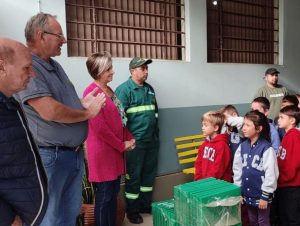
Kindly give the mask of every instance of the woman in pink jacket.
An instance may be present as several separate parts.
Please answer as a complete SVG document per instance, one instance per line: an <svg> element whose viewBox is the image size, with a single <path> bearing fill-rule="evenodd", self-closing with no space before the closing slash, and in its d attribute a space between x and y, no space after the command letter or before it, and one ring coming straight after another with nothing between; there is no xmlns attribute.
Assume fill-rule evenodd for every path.
<svg viewBox="0 0 300 226"><path fill-rule="evenodd" d="M94 54L88 58L86 63L89 73L95 81L84 90L84 97L98 86L99 88L96 94L104 92L106 97L106 102L100 113L94 118L88 120L89 128L87 143L87 155L89 174L89 181L94 183L95 187L95 217L97 226L115 226L116 222L117 196L120 189L120 176L125 173L124 154L125 150L132 150L135 146L135 141L130 133L125 126L126 124L126 119L124 111L120 102L111 88L107 84L112 81L114 72L112 65L112 59L110 53L106 52Z"/></svg>

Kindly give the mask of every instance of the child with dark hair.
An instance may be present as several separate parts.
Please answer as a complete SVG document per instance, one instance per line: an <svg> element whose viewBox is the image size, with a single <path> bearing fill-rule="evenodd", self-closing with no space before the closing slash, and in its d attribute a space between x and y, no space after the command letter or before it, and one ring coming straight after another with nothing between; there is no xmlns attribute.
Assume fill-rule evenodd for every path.
<svg viewBox="0 0 300 226"><path fill-rule="evenodd" d="M222 129L221 133L225 133L228 134L229 138L229 145L231 150L232 156L233 157L236 151L239 146L244 140L243 136L241 133L241 129L243 122L243 117L239 117L239 114L236 108L232 105L227 105L222 108L218 111L221 113L225 116L225 122Z"/></svg>
<svg viewBox="0 0 300 226"><path fill-rule="evenodd" d="M281 109L287 106L297 106L298 108L299 102L299 101L297 97L297 95L287 95L283 97L281 105ZM280 140L282 140L284 135L285 135L285 130L281 128L279 128L278 123L278 118L280 117L276 117L274 120L275 125L277 128L279 134ZM299 125L296 126L299 127Z"/></svg>
<svg viewBox="0 0 300 226"><path fill-rule="evenodd" d="M225 119L224 124L222 128L221 133L225 133L228 132L228 129L233 129L235 126L236 130L240 130L240 129L242 125L243 118L238 116L240 115L239 114L236 108L232 105L226 105L217 111L225 116ZM230 124L227 123L229 119L234 118ZM236 118L241 118L241 120L237 120Z"/></svg>
<svg viewBox="0 0 300 226"><path fill-rule="evenodd" d="M254 99L251 104L251 110L257 110L262 113L267 117L268 117L270 107L270 103L268 99L264 97L258 97ZM280 144L280 138L277 130L271 119L268 119L270 130L270 134L271 144L275 151L277 152L279 148Z"/></svg>
<svg viewBox="0 0 300 226"><path fill-rule="evenodd" d="M253 103L259 103L260 108L263 110L260 111L259 109L259 111L263 113L267 116L264 112L268 112L270 108L270 104L269 100L265 97L257 97L253 99L252 102Z"/></svg>
<svg viewBox="0 0 300 226"><path fill-rule="evenodd" d="M298 106L299 102L299 101L296 95L288 95L284 96L282 100L281 107L282 108L286 106L295 105L293 106Z"/></svg>
<svg viewBox="0 0 300 226"><path fill-rule="evenodd" d="M231 182L232 180L232 176L231 163L232 161L230 149L228 143L228 138L227 134L221 134L221 130L224 123L225 116L219 112L210 111L204 114L201 119L202 121L202 126L203 134L207 137L203 144L199 147L197 158L195 162L195 174L194 179L198 180L210 177L221 179Z"/></svg>
<svg viewBox="0 0 300 226"><path fill-rule="evenodd" d="M220 109L219 112L223 114L225 117L225 121L224 125L222 129L222 133L228 134L229 140L229 146L231 151L232 157L233 158L235 154L236 151L242 142L246 139L243 135L241 131L241 130L243 123L244 118L239 116L239 114L236 108L232 105L226 105ZM242 224L247 226L248 224L249 226L249 221L248 217L247 210L244 205L243 207L242 205L241 212L241 216Z"/></svg>
<svg viewBox="0 0 300 226"><path fill-rule="evenodd" d="M272 200L273 194L277 187L278 169L276 157L276 154L270 143L269 128L268 118L262 113L258 111L250 111L245 115L242 130L247 140L244 141L237 150L234 157L233 167L234 177L234 183L239 186L241 186L242 198L242 203L246 206L250 223L250 225L270 225L270 220L269 216L270 210L270 204Z"/></svg>
<svg viewBox="0 0 300 226"><path fill-rule="evenodd" d="M278 181L278 188L276 194L278 198L279 210L279 219L281 225L300 225L300 210L299 206L300 200L300 154L299 150L300 144L300 131L296 127L300 121L300 109L296 106L286 106L280 110L278 122L279 128L284 129L286 133L283 138L282 143L278 155L278 165L280 173Z"/></svg>
<svg viewBox="0 0 300 226"><path fill-rule="evenodd" d="M239 116L239 114L237 110L233 105L229 104L230 105L226 105L219 110L217 111L219 112L226 115L235 117L238 116Z"/></svg>

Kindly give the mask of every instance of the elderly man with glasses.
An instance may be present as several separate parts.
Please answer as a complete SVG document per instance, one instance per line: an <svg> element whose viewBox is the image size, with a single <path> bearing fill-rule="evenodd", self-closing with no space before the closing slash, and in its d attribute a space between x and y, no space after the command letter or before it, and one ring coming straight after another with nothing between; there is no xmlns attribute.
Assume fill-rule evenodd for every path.
<svg viewBox="0 0 300 226"><path fill-rule="evenodd" d="M32 55L33 67L36 76L29 83L27 89L18 93L17 98L22 104L25 112L27 116L30 129L37 143L39 150L48 179L48 184L49 202L45 217L40 225L43 226L74 226L77 217L80 211L81 201L81 185L83 170L83 155L82 144L85 140L87 136L87 120L97 115L101 109L105 101L104 95L98 95L94 96L96 89L89 94L81 101L78 97L74 88L68 77L59 63L51 58L61 54L61 49L66 40L63 35L61 27L55 17L49 14L39 13L29 19L26 25L25 32L26 41Z"/></svg>

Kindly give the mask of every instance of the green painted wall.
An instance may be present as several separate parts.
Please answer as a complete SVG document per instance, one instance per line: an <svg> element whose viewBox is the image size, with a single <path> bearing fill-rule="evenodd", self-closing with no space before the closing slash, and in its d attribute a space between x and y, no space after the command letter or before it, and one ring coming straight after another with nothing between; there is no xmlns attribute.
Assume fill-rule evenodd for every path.
<svg viewBox="0 0 300 226"><path fill-rule="evenodd" d="M282 62L278 65L244 64L220 63L207 63L207 43L206 0L186 0L186 37L187 61L180 61L154 60L149 69L149 82L155 89L160 110L160 127L161 145L158 174L163 174L180 171L178 164L175 147L173 141L174 137L201 133L200 118L203 112L215 109L230 103L234 104L243 115L248 109L248 104L252 99L254 94L258 88L264 85L263 74L267 67L277 67L281 73L279 82L292 91L299 92L300 82L299 70L300 48L300 31L298 23L300 19L300 0L280 0L280 58ZM59 0L12 0L0 0L0 36L13 38L25 43L24 34L24 28L27 20L40 10L49 13L57 15L57 19L61 24L64 32L66 34L65 1ZM86 57L67 57L67 45L62 48L62 55L56 58L62 65L81 97L83 91L92 80L88 73L85 65ZM114 79L110 85L114 89L129 77L128 64L131 59L114 58L114 68L115 72Z"/></svg>
<svg viewBox="0 0 300 226"><path fill-rule="evenodd" d="M178 163L177 152L175 148L174 139L176 137L187 136L202 133L201 128L201 123L200 119L203 113L212 110L220 109L223 105L214 105L212 106L191 107L183 108L168 108L159 110L160 139L160 147L159 160L158 173L159 175L177 172L181 171L181 167ZM240 115L244 115L249 109L249 104L235 104L234 106L239 110Z"/></svg>

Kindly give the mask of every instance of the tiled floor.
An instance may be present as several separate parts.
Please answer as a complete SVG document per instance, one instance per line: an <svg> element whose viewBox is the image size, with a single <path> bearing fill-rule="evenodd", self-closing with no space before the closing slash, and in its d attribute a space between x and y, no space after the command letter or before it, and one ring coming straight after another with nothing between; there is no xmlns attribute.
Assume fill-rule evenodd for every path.
<svg viewBox="0 0 300 226"><path fill-rule="evenodd" d="M141 224L134 224L130 223L126 217L126 215L124 221L122 226L153 226L152 215L148 214L141 214L143 218L144 222Z"/></svg>

